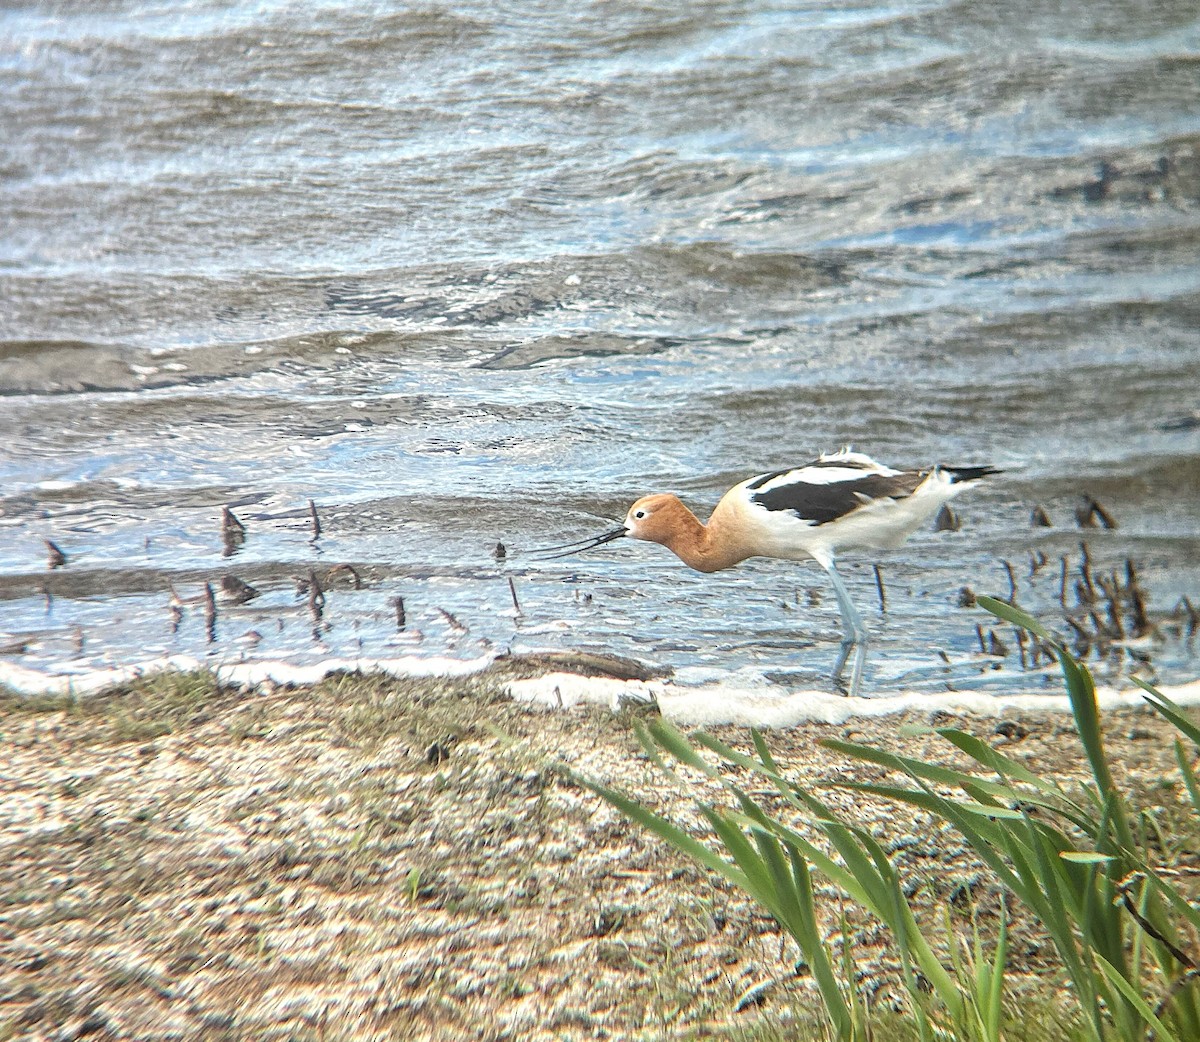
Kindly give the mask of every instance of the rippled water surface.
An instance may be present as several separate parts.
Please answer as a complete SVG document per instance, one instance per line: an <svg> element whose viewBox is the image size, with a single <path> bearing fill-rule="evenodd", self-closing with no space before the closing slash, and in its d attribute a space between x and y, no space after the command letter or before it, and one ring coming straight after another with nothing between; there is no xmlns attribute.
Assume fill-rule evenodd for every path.
<svg viewBox="0 0 1200 1042"><path fill-rule="evenodd" d="M59 673L183 652L220 661L579 648L631 655L699 678L713 668L820 683L836 652L837 610L818 567L759 560L714 577L690 573L659 546L620 545L541 565L527 551L605 530L644 491L674 490L703 513L732 482L848 443L896 465L996 463L1007 472L958 500L961 531L922 534L880 559L888 609L881 614L870 557L848 557L844 572L876 638L867 678L872 690L1028 684L1013 649L999 674L978 656L980 612L958 607L960 587L1006 594L1010 561L1024 605L1058 619L1061 556L1077 568L1081 534L1099 572L1136 564L1156 619L1200 592L1200 27L1194 3L695 3L676 11L648 4L131 3L82 0L0 7L0 662ZM1197 652L1182 623L1146 650L1161 680L1194 678ZM233 575L260 591L248 604L219 603L211 641L200 596ZM1079 531L1074 513L1084 494L1096 497L1120 527ZM227 505L248 530L241 545L223 545L221 515ZM313 619L310 574L325 588L323 614ZM68 559L49 569L45 539ZM1030 526L1039 503L1054 527ZM312 540L310 498L323 528Z"/></svg>

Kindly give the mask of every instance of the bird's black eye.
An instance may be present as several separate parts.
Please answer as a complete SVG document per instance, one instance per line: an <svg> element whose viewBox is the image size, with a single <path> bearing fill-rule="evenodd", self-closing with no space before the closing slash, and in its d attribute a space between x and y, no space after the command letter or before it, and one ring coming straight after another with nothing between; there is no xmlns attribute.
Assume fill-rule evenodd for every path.
<svg viewBox="0 0 1200 1042"><path fill-rule="evenodd" d="M646 518L646 511L643 509L635 512L634 517L639 520Z"/></svg>

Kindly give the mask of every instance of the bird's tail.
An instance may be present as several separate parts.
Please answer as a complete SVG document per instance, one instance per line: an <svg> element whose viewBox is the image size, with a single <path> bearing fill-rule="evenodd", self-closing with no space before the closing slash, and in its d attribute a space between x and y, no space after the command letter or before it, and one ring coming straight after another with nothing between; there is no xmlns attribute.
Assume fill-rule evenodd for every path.
<svg viewBox="0 0 1200 1042"><path fill-rule="evenodd" d="M991 475L1002 473L1000 469L987 465L981 466L963 467L943 466L939 468L949 475L951 483L975 481Z"/></svg>

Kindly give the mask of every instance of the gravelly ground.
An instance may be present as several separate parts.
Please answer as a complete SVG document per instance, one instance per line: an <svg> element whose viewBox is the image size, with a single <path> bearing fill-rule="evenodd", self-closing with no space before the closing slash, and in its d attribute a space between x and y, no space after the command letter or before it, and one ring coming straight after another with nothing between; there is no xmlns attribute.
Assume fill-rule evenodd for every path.
<svg viewBox="0 0 1200 1042"><path fill-rule="evenodd" d="M0 710L0 1037L126 1039L556 1039L724 1036L770 1037L814 1008L810 984L776 924L733 889L669 850L572 780L564 766L625 790L682 823L699 824L689 796L662 777L639 749L628 718L597 710L539 711L509 703L492 678L450 682L338 677L309 689L221 691L205 676L168 677L75 706L8 699ZM912 876L918 905L949 895L989 916L999 896L956 837L924 820L831 791L830 801L877 832ZM851 738L952 762L951 749L934 735L913 735L902 725L932 721L912 715L840 725L809 725L770 734L771 749L798 777L814 782L882 774L819 748L820 737ZM1109 716L1109 748L1125 780L1176 808L1169 732L1149 712L1122 711ZM957 723L1059 778L1082 774L1077 742L1067 715L1017 719L965 719ZM857 966L885 989L890 973L882 932L850 911ZM1014 974L1052 973L1036 925L1018 919L1013 930ZM721 729L725 740L748 747L745 730ZM829 892L831 926L843 905Z"/></svg>

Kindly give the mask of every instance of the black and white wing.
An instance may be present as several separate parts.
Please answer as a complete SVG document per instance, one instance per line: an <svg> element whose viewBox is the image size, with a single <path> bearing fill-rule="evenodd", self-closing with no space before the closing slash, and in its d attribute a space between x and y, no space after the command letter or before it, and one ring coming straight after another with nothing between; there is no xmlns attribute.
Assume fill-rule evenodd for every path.
<svg viewBox="0 0 1200 1042"><path fill-rule="evenodd" d="M755 477L743 485L750 504L771 512L785 512L811 525L820 525L836 521L877 500L900 500L911 496L929 476L929 471L900 471L881 465L863 454L845 451L824 456L802 466Z"/></svg>

